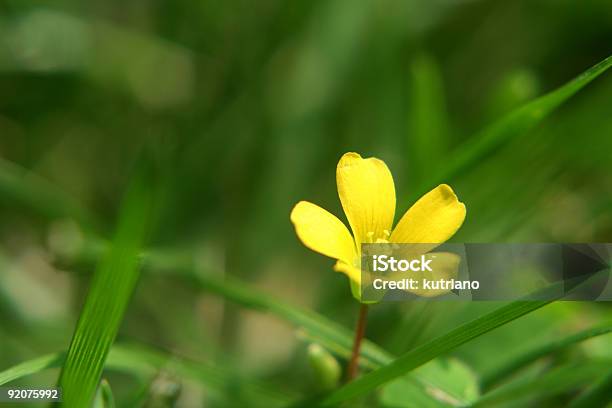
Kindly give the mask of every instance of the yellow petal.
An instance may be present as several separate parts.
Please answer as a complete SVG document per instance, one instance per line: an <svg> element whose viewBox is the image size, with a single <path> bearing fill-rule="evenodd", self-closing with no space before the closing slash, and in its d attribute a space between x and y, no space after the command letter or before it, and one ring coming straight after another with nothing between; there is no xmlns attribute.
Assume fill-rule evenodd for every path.
<svg viewBox="0 0 612 408"><path fill-rule="evenodd" d="M294 226L297 235L304 245L312 250L332 258L351 264L356 257L355 247L353 239L345 225L336 217L322 208L309 202L301 201L293 208L290 218Z"/></svg>
<svg viewBox="0 0 612 408"><path fill-rule="evenodd" d="M342 261L338 261L334 266L334 271L344 273L349 279L350 286L351 292L354 298L361 303L365 303L367 304L376 302L365 302L362 300L361 289L361 271L360 266L356 266L353 264L348 264Z"/></svg>
<svg viewBox="0 0 612 408"><path fill-rule="evenodd" d="M457 231L464 221L466 213L465 205L458 201L457 197L450 186L442 184L421 197L403 216L392 233L390 241L394 243L442 243L448 240Z"/></svg>
<svg viewBox="0 0 612 408"><path fill-rule="evenodd" d="M351 262L350 264L342 261L338 261L334 266L334 271L343 273L355 284L360 286L361 278L361 269L355 266Z"/></svg>
<svg viewBox="0 0 612 408"><path fill-rule="evenodd" d="M394 217L396 197L392 175L384 162L376 158L363 159L358 153L345 153L338 163L336 175L338 192L344 210L354 235L358 251L360 248L360 244L366 242L375 242L379 239L388 239L388 233L391 229Z"/></svg>

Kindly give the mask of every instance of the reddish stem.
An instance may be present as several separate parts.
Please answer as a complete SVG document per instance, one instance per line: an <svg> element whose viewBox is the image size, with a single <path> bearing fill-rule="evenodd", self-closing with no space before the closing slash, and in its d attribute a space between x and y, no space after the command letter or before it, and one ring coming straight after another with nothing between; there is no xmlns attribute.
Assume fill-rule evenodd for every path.
<svg viewBox="0 0 612 408"><path fill-rule="evenodd" d="M361 348L361 344L364 337L366 326L368 306L364 304L361 304L359 312L359 316L355 330L355 334L351 357L348 364L347 373L347 381L351 381L356 377L358 373L360 348Z"/></svg>

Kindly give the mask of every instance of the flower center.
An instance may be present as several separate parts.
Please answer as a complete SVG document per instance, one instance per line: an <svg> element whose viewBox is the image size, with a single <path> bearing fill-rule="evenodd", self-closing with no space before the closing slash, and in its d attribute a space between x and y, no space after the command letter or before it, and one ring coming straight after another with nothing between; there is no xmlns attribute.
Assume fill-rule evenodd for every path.
<svg viewBox="0 0 612 408"><path fill-rule="evenodd" d="M384 231L383 229L383 237L377 236L379 237L376 237L374 232L371 231L366 234L366 242L364 243L389 243L389 239L391 234L390 231L385 229Z"/></svg>

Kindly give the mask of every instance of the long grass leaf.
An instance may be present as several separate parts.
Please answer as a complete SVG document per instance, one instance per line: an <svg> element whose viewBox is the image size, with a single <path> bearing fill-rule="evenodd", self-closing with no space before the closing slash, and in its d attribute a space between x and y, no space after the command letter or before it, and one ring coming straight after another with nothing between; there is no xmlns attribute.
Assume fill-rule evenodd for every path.
<svg viewBox="0 0 612 408"><path fill-rule="evenodd" d="M73 408L88 407L91 403L99 382L105 360L116 335L125 311L139 277L139 254L145 237L150 217L152 199L150 189L143 175L139 175L129 189L122 209L115 239L110 249L101 261L94 275L93 280L71 342L65 363L60 374L59 383L63 390L63 405Z"/></svg>
<svg viewBox="0 0 612 408"><path fill-rule="evenodd" d="M612 324L607 324L601 326L592 328L579 332L558 340L545 342L517 355L511 357L490 372L484 374L481 383L484 390L488 389L511 374L540 358L553 353L557 352L575 344L594 337L607 334L612 332Z"/></svg>
<svg viewBox="0 0 612 408"><path fill-rule="evenodd" d="M558 88L516 109L472 137L454 153L449 155L442 170L438 173L433 175L426 185L421 186L415 194L421 193L426 187L451 180L470 168L480 160L503 146L514 138L523 134L538 124L559 106L612 66L612 55L587 70L577 77Z"/></svg>
<svg viewBox="0 0 612 408"><path fill-rule="evenodd" d="M481 317L460 326L451 331L432 340L401 356L389 364L371 372L340 388L326 397L322 402L322 406L331 406L350 399L366 394L380 386L405 374L427 362L456 348L461 345L494 329L542 307L551 302L551 301L517 301L495 310Z"/></svg>

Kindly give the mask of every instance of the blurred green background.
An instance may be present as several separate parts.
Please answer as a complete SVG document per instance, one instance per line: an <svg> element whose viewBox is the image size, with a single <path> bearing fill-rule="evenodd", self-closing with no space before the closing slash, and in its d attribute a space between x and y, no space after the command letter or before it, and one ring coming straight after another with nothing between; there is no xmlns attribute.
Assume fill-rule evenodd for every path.
<svg viewBox="0 0 612 408"><path fill-rule="evenodd" d="M513 1L421 0L239 1L54 1L0 1L0 181L16 172L74 198L74 208L0 182L0 370L41 354L67 349L87 290L92 263L70 259L94 233L108 239L114 229L123 195L139 156L152 157L159 171L154 188L161 190L157 223L149 241L150 248L190 254L207 273L238 278L286 302L312 310L352 328L357 308L344 276L332 271L332 261L307 250L298 242L288 218L292 206L301 199L315 202L345 220L337 197L334 166L347 150L384 159L394 175L399 198L398 216L444 172L445 166L480 130L529 100L555 89L612 53L612 4L606 0L522 0ZM535 128L519 134L447 179L467 207L467 221L453 240L460 242L608 242L612 240L612 76L607 74L590 84ZM143 275L119 333L118 341L145 343L197 361L212 362L301 393L313 393L314 385L306 357L307 341L280 319L239 307L171 275ZM459 348L454 354L478 376L514 351L612 318L609 304L567 302L553 304ZM407 303L375 306L369 320L368 337L397 355L497 306L493 304ZM170 375L169 381L183 384L178 406L249 406L246 402L211 400L205 387ZM128 405L138 382L126 374L106 373L117 399ZM590 340L571 350L579 356L612 358L610 336ZM533 406L562 406L576 391L530 401ZM58 372L45 372L22 381L26 384L54 384Z"/></svg>

